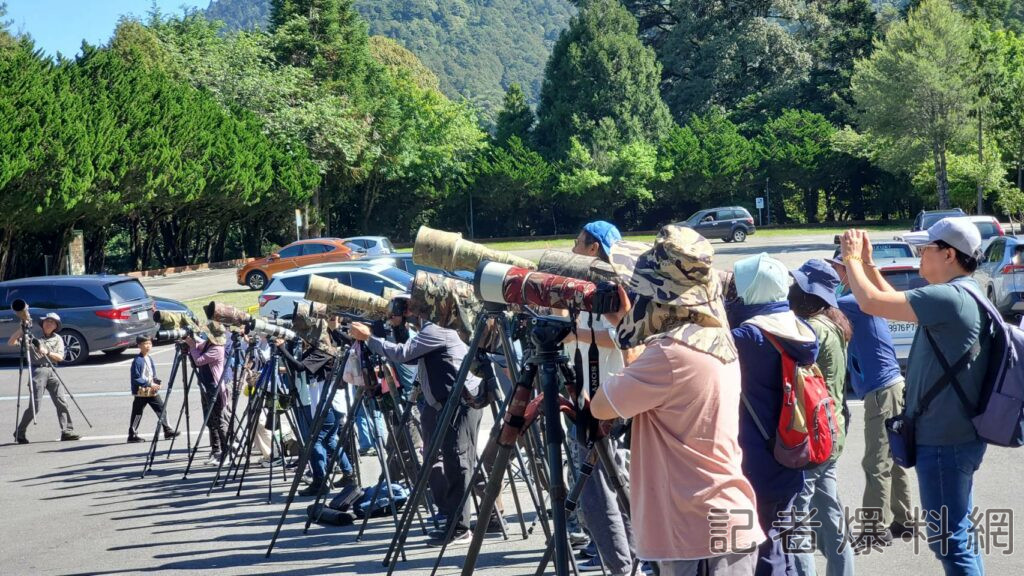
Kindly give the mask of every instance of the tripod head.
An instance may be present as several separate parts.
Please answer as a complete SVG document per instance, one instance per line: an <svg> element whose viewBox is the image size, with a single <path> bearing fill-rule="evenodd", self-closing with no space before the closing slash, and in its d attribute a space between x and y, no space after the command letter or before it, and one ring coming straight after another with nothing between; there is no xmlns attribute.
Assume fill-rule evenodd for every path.
<svg viewBox="0 0 1024 576"><path fill-rule="evenodd" d="M544 352L553 352L572 330L574 323L570 318L549 316L539 316L532 319L530 333L533 340L536 344L539 351Z"/></svg>

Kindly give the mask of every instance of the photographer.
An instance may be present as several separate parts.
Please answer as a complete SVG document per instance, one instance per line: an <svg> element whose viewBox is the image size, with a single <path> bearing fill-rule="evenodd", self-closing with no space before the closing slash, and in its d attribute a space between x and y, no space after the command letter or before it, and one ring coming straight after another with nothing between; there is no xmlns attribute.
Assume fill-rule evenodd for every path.
<svg viewBox="0 0 1024 576"><path fill-rule="evenodd" d="M145 441L137 432L144 410L148 404L158 418L162 419L164 406L159 394L162 383L156 376L156 366L150 354L152 343L150 336L137 336L136 341L139 353L133 361L131 368L131 391L134 398L132 408L127 443L137 443ZM176 432L164 421L163 426L165 440L178 436L181 432Z"/></svg>
<svg viewBox="0 0 1024 576"><path fill-rule="evenodd" d="M407 320L419 319L420 331L402 345L372 335L369 325L356 322L351 325L350 334L357 340L366 342L370 350L395 363L418 363L418 381L427 406L422 415L425 440L429 443L430 439L425 437L438 433L442 434L442 457L447 488L441 493L436 493L435 498L448 524L455 523L453 542L468 543L471 536L469 532L470 507L464 507L459 517L455 517L453 509L459 505L466 490L470 489L477 456L477 438L482 411L461 403L450 427L444 430L436 430L436 419L441 413L451 391L468 348L456 330L442 327L427 317L431 310L420 310L411 300L403 314ZM470 374L465 381L466 390L474 397L478 391L481 380ZM428 545L443 546L447 525L439 531L432 532Z"/></svg>
<svg viewBox="0 0 1024 576"><path fill-rule="evenodd" d="M49 393L56 409L62 432L60 441L75 441L80 439L79 435L75 434L67 401L60 387L60 382L53 367L64 359L65 351L64 342L58 333L61 328L61 318L55 313L49 313L39 321L44 336L38 340L28 334L29 341L27 345L33 362L32 389L34 404L30 404L23 414L14 437L19 444L29 444L26 434L29 425L35 417L34 411L38 412L44 389ZM19 327L7 342L11 346L20 346L24 334L23 329Z"/></svg>
<svg viewBox="0 0 1024 576"><path fill-rule="evenodd" d="M637 551L640 559L658 562L662 576L708 573L724 576L748 576L754 573L757 545L765 539L755 515L754 491L741 470L742 452L739 445L740 383L739 364L721 300L723 290L711 265L713 252L709 242L687 227L664 226L653 246L623 241L612 247L611 262L620 278L637 297L632 304L621 286L618 293L624 307L606 317L617 324L618 345L624 349L645 345L644 351L618 374L604 381L591 403L592 415L599 419L632 418L631 500ZM712 528L732 536L713 538Z"/></svg>
<svg viewBox="0 0 1024 576"><path fill-rule="evenodd" d="M198 340L191 334L184 340L188 345L190 354L197 368L201 391L201 399L204 412L209 413L208 426L210 435L211 455L206 464L212 466L219 465L229 448L228 435L229 416L226 412L229 401L226 387L220 383L225 367L225 330L220 323L209 320L205 334L201 334Z"/></svg>
<svg viewBox="0 0 1024 576"><path fill-rule="evenodd" d="M597 555L577 566L580 572L601 571L602 565L613 576L629 574L632 568L634 549L632 530L629 517L620 508L609 478L602 464L598 461L591 476L584 485L580 498L581 519L591 536ZM576 323L576 332L565 339L565 354L572 363L578 351L581 358L584 384L590 382L590 365L588 361L591 347L596 345L598 352L599 382L606 382L614 374L620 373L624 369L623 355L609 333L614 327L605 317L593 316L587 312L579 312ZM576 239L572 250L574 254L595 257L607 262L613 245L621 240L621 234L615 226L605 221L595 221L585 225ZM629 452L612 440L617 462L624 464L629 461ZM584 450L572 435L570 444L577 447L577 466L581 462ZM628 480L628 470L623 466L624 477Z"/></svg>

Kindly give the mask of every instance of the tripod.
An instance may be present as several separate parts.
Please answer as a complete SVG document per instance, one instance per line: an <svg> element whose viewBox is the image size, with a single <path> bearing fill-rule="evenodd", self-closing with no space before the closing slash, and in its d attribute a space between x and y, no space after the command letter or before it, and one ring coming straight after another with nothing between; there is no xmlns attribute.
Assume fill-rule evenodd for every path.
<svg viewBox="0 0 1024 576"><path fill-rule="evenodd" d="M180 370L185 389L185 399L183 409L187 410L188 395L187 397L188 384L195 371L195 366L188 361L188 345L183 341L174 342L175 354L167 387L164 398L164 409L159 417L142 472L140 478L144 478L147 473L151 470L156 456L157 444L161 430L168 426L166 418L168 403L176 379ZM185 375L190 365L192 369L192 375ZM181 416L179 412L178 424L180 425Z"/></svg>
<svg viewBox="0 0 1024 576"><path fill-rule="evenodd" d="M23 383L27 391L29 407L32 414L32 422L35 423L35 417L38 412L38 408L35 402L35 395L32 386L32 366L31 353L29 349L29 339L31 328L31 320L25 320L21 322L22 337L20 343L19 361L18 394L16 408L14 437L16 442L20 439L18 430L22 416L20 407L21 401L21 392Z"/></svg>
<svg viewBox="0 0 1024 576"><path fill-rule="evenodd" d="M462 396L470 365L480 348L489 320L493 320L496 325L503 349L514 379L517 377L514 360L515 356L508 333L502 308L489 306L478 317L467 353L463 360L443 410L437 421L437 431L434 435L424 459L423 467L410 496L408 504L398 528L382 564L388 567L388 575L392 574L396 566L397 558L395 551L403 547L412 523L412 511L418 507L425 493L431 467L436 460L446 432L454 420L457 411L460 407ZM526 442L528 457L533 467L533 478L540 478L530 443ZM485 527L490 512L480 517L485 520L477 523ZM547 533L547 518L542 520ZM454 523L450 522L450 529L454 528ZM508 402L514 400L510 395ZM543 510L542 504L537 510ZM535 503L541 503L535 499Z"/></svg>

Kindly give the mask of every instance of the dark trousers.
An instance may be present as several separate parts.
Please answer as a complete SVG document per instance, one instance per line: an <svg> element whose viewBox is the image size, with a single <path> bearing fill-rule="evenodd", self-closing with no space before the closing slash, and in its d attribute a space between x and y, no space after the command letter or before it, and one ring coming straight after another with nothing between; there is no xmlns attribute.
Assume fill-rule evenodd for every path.
<svg viewBox="0 0 1024 576"><path fill-rule="evenodd" d="M438 430L437 433L445 433L442 445L444 475L447 481L447 491L439 504L445 513L448 523L455 522L458 530L469 529L472 506L468 504L463 507L460 515L456 517L457 507L461 502L467 490L471 489L477 458L477 438L483 410L460 405L451 426L445 430Z"/></svg>
<svg viewBox="0 0 1024 576"><path fill-rule="evenodd" d="M159 420L164 411L164 404L159 396L142 397L136 396L133 401L130 423L128 433L129 439L138 435L138 430L145 407L148 405L153 411ZM163 426L165 432L171 429L164 421Z"/></svg>
<svg viewBox="0 0 1024 576"><path fill-rule="evenodd" d="M428 478L430 490L439 513L447 515L447 509L444 505L444 500L448 490L448 482L445 476L443 464L444 456L442 451L430 469L430 473ZM424 402L420 406L420 413L422 429L423 443L421 457L425 457L425 451L432 443L437 429L437 420L441 412Z"/></svg>
<svg viewBox="0 0 1024 576"><path fill-rule="evenodd" d="M213 455L223 455L228 445L228 429L230 417L225 411L228 404L226 388L220 387L216 388L211 395L203 386L201 397L204 414L209 413L209 417L207 421L210 437L211 451Z"/></svg>

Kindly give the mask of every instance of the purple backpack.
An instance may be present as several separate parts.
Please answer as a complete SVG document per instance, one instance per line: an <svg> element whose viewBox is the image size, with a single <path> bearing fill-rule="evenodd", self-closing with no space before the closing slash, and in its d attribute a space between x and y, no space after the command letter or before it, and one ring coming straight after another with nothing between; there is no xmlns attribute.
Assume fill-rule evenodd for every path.
<svg viewBox="0 0 1024 576"><path fill-rule="evenodd" d="M987 313L992 325L992 337L991 354L976 413L972 420L978 436L985 442L1006 447L1018 447L1024 445L1024 330L1005 322L993 304L967 283L952 282L972 296Z"/></svg>

